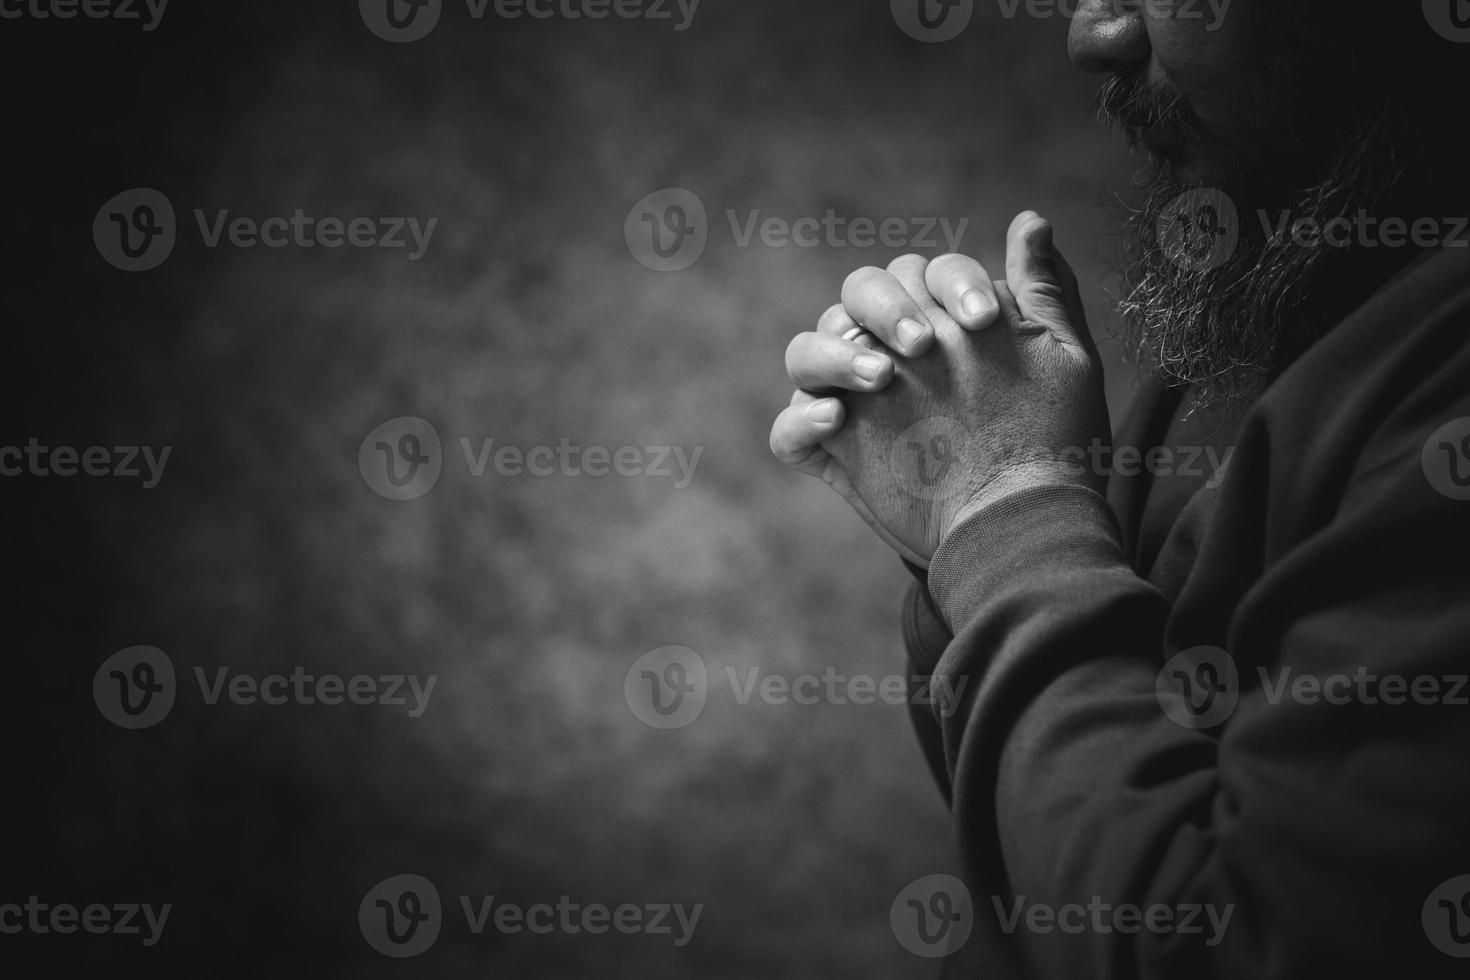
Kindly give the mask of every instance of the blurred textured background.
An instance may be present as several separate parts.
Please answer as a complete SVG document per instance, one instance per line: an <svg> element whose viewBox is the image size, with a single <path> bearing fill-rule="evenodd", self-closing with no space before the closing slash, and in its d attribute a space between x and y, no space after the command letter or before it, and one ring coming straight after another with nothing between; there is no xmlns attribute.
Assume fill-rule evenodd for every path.
<svg viewBox="0 0 1470 980"><path fill-rule="evenodd" d="M726 666L788 675L901 673L901 566L823 486L782 471L765 450L770 420L789 395L781 360L790 335L813 324L853 267L891 260L893 249L739 247L723 215L970 218L962 248L1000 270L1005 224L1028 206L1049 216L1086 285L1095 331L1105 330L1106 199L1129 176L1127 157L1089 118L1095 83L1069 66L1063 19L1006 19L992 0L958 41L920 45L897 28L886 0L705 0L686 32L662 21L474 20L453 1L428 39L394 46L371 35L352 3L215 5L173 3L156 32L114 23L8 21L2 26L11 215L4 305L10 343L4 444L173 446L163 481L5 479L12 676L17 682L1 900L172 902L164 941L149 951L116 937L0 938L0 962L23 949L80 971L137 966L235 976L893 977L931 975L889 932L889 902L914 877L954 868L946 814L899 707L738 705L722 678ZM460 893L515 902L704 903L695 941L680 950L664 936L473 936L455 920ZM191 209L237 213L438 217L428 255L408 263L402 251L203 248ZM417 720L389 708L203 705L192 671L311 672L439 674L430 709ZM472 477L457 450L459 438L503 444L704 447L692 484L654 478ZM356 925L358 901L379 879L406 871L427 875L452 907L440 942L419 960L389 961L368 948ZM91 675L110 653L137 643L163 648L181 673L181 700L165 723L140 733L114 729L91 702ZM90 238L91 219L110 196L137 185L161 189L180 213L180 245L160 269L131 275L105 265ZM427 497L397 504L372 493L357 470L358 445L372 428L398 415L427 418L445 439L445 475ZM687 729L655 732L623 700L623 674L643 652L673 643L698 650L715 675L706 712ZM691 269L659 274L634 261L622 230L634 202L669 185L698 193L712 216L709 249ZM1109 378L1116 407L1132 378L1120 367Z"/></svg>

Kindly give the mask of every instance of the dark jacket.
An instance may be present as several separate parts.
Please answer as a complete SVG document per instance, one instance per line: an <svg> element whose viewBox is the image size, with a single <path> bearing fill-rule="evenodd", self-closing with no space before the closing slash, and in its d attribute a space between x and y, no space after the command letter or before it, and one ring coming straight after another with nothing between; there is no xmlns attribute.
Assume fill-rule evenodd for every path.
<svg viewBox="0 0 1470 980"><path fill-rule="evenodd" d="M1470 928L1470 868L1470 499L1470 248L1447 248L1422 256L1283 372L1228 432L1191 418L1163 390L1146 390L1114 446L1186 448L1152 470L1180 469L1192 448L1234 449L1223 474L1211 474L1202 450L1195 471L1113 476L1106 499L1082 488L1042 488L1007 497L964 523L943 544L904 612L906 640L916 672L968 680L959 709L945 717L939 706L915 716L920 738L950 802L974 905L974 931L950 973L983 977L1265 979L1317 976L1470 977ZM1076 907L1164 907L1179 924L1196 905L1195 933L1164 925L1124 932L1134 922ZM1039 904L1065 914L1066 926L1027 928L1024 911ZM1231 916L1220 933L1203 909ZM1024 895L1019 928L1003 929Z"/></svg>

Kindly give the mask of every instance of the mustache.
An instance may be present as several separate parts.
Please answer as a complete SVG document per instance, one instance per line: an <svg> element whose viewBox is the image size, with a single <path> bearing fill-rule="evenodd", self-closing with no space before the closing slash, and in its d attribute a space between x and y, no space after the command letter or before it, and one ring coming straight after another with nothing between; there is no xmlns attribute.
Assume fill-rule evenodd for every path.
<svg viewBox="0 0 1470 980"><path fill-rule="evenodd" d="M1122 130L1131 144L1137 145L1149 130L1174 131L1186 137L1198 137L1202 127L1183 95L1169 85L1150 83L1141 72L1112 75L1102 86L1095 100L1094 108L1099 120Z"/></svg>
<svg viewBox="0 0 1470 980"><path fill-rule="evenodd" d="M1263 189L1239 192L1239 241L1221 264L1197 269L1177 262L1178 251L1164 243L1167 216L1190 184L1160 167L1141 185L1147 196L1128 214L1120 272L1124 293L1118 304L1121 330L1114 332L1129 353L1170 385L1191 388L1195 409L1229 414L1244 406L1264 383L1365 300L1385 271L1398 266L1381 248L1308 247L1244 217L1250 211L1265 215L1266 194L1291 214L1321 228L1333 220L1365 212L1377 215L1413 212L1399 185L1412 166L1394 150L1405 143L1396 119L1379 111L1342 138L1325 165L1325 174L1315 184L1299 190Z"/></svg>

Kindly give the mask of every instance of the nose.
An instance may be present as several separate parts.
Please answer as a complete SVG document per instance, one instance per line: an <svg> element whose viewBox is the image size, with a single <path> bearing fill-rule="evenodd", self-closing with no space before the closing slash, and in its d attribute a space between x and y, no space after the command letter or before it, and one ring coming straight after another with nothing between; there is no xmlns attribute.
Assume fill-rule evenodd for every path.
<svg viewBox="0 0 1470 980"><path fill-rule="evenodd" d="M1078 68L1091 73L1117 73L1129 68L1136 68L1146 63L1151 52L1141 4L1122 0L1081 0L1070 26L1068 42L1069 56Z"/></svg>

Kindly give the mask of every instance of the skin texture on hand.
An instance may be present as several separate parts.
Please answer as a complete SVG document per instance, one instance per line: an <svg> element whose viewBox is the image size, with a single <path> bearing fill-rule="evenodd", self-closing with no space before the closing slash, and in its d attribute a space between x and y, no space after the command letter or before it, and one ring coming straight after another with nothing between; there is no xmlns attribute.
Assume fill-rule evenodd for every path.
<svg viewBox="0 0 1470 980"><path fill-rule="evenodd" d="M1066 406L1087 399L1096 377L1085 358L1057 343L1047 331L1009 324L979 334L964 331L942 314L935 313L936 343L924 358L900 363L891 384L879 394L847 396L847 424L822 445L841 467L847 484L838 488L887 541L911 561L924 566L945 535L968 514L1007 493L1046 482L1098 486L1101 481L1065 456L1066 447L1086 445L1092 436L1087 425Z"/></svg>
<svg viewBox="0 0 1470 980"><path fill-rule="evenodd" d="M968 515L1006 494L1041 485L1074 485L1101 489L1104 475L1087 470L1066 452L1108 435L1108 419L1095 352L1087 336L1071 271L1051 247L1051 226L1029 211L1015 219L1008 236L1007 281L990 284L984 298L998 305L962 326L945 307L955 307L963 318L971 287L935 281L929 262L915 255L896 260L885 276L868 276L856 291L850 278L843 303L861 325L874 309L892 309L893 304L872 298L900 283L933 333L932 342L921 356L893 359L892 380L879 390L847 394L842 405L799 392L788 413L826 406L834 415L828 423L805 421L811 433L836 426L805 456L787 460L831 484L888 544L909 561L924 566L946 534ZM930 293L930 286L950 295L945 306Z"/></svg>

